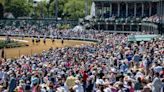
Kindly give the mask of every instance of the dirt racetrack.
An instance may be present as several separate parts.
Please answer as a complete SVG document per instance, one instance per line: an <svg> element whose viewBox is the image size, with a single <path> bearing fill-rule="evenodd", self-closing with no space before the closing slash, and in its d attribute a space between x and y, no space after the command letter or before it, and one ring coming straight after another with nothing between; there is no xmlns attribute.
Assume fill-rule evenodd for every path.
<svg viewBox="0 0 164 92"><path fill-rule="evenodd" d="M33 44L32 41L32 39L30 38L24 38L23 42L24 41L25 43L26 41L29 46L25 47L13 48L9 48L4 50L5 52L5 57L8 58L13 58L20 57L22 55L31 55L35 53L40 53L44 50L47 50L51 47L56 48L54 47L58 47L61 48L59 47L72 46L79 46L83 44L90 44L94 42L83 41L73 40L64 40L64 44L62 44L60 39L55 39L54 43L52 43L51 39L46 39L46 44L43 43L43 39L41 39L40 43L36 44L37 43ZM11 39L19 40L22 38L17 38L13 37ZM5 37L0 37L0 38L4 38ZM1 52L1 49L0 51ZM1 53L0 54L1 56Z"/></svg>

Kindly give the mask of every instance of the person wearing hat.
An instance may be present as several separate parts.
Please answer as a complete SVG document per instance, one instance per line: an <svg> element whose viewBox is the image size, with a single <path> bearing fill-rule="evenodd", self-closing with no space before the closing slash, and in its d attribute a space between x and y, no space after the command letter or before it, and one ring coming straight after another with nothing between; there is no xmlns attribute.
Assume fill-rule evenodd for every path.
<svg viewBox="0 0 164 92"><path fill-rule="evenodd" d="M102 91L107 92L112 92L111 88L109 86L110 83L108 82L106 82L102 85L104 86L104 90Z"/></svg>
<svg viewBox="0 0 164 92"><path fill-rule="evenodd" d="M125 88L123 83L121 81L118 85L118 92L127 92L127 89Z"/></svg>
<svg viewBox="0 0 164 92"><path fill-rule="evenodd" d="M132 83L133 82L129 80L127 83L128 84L128 88L129 92L134 92L134 88Z"/></svg>
<svg viewBox="0 0 164 92"><path fill-rule="evenodd" d="M151 92L151 86L147 84L149 83L145 80L144 82L143 80L143 86L144 86L142 90L140 91L143 92Z"/></svg>
<svg viewBox="0 0 164 92"><path fill-rule="evenodd" d="M14 72L12 75L11 73L11 78L9 84L9 92L14 92L14 91L16 87L16 74Z"/></svg>
<svg viewBox="0 0 164 92"><path fill-rule="evenodd" d="M19 87L18 85L16 89L17 91L15 92L24 92L25 85L24 80L20 80L19 83Z"/></svg>
<svg viewBox="0 0 164 92"><path fill-rule="evenodd" d="M30 80L27 79L25 84L24 91L26 92L30 92L31 91Z"/></svg>
<svg viewBox="0 0 164 92"><path fill-rule="evenodd" d="M60 85L57 89L56 92L69 92L67 87L66 87L64 83L60 83Z"/></svg>
<svg viewBox="0 0 164 92"><path fill-rule="evenodd" d="M39 85L39 79L37 77L33 77L31 80L32 89L31 92L40 92L41 88Z"/></svg>
<svg viewBox="0 0 164 92"><path fill-rule="evenodd" d="M152 92L160 92L162 87L162 81L160 80L160 76L158 72L156 72L155 75L155 77L152 83Z"/></svg>
<svg viewBox="0 0 164 92"><path fill-rule="evenodd" d="M137 68L138 68L139 62L140 61L140 57L138 53L139 52L136 52L133 57L133 61L135 62Z"/></svg>
<svg viewBox="0 0 164 92"><path fill-rule="evenodd" d="M73 89L74 92L84 92L84 88L83 87L79 80L75 80L75 84L72 89Z"/></svg>
<svg viewBox="0 0 164 92"><path fill-rule="evenodd" d="M86 90L86 87L87 83L86 85L88 76L86 71L85 71L83 72L82 73L82 79L84 90Z"/></svg>
<svg viewBox="0 0 164 92"><path fill-rule="evenodd" d="M73 76L68 76L66 80L66 84L68 87L68 89L71 89L75 84L75 82L74 82L77 78Z"/></svg>
<svg viewBox="0 0 164 92"><path fill-rule="evenodd" d="M55 92L54 86L52 81L49 81L48 84L47 91L50 92Z"/></svg>
<svg viewBox="0 0 164 92"><path fill-rule="evenodd" d="M86 87L87 92L92 92L92 91L94 87L94 79L95 81L94 77L96 76L92 75L90 76L89 77L87 81L87 89Z"/></svg>
<svg viewBox="0 0 164 92"><path fill-rule="evenodd" d="M141 89L141 83L142 85L141 81L142 82L140 77L138 77L136 82L134 86L134 90L136 91L140 91Z"/></svg>

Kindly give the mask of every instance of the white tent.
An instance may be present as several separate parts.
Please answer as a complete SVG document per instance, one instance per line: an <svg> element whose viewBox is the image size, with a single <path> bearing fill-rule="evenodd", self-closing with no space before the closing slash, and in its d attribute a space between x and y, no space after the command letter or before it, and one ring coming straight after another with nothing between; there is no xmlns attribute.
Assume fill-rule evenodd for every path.
<svg viewBox="0 0 164 92"><path fill-rule="evenodd" d="M91 20L94 16L95 18L95 3L93 1L91 8L90 15L86 16L85 19L86 20Z"/></svg>
<svg viewBox="0 0 164 92"><path fill-rule="evenodd" d="M95 3L93 1L91 8L90 16L91 15L93 18L96 14L95 13L96 10L95 9Z"/></svg>
<svg viewBox="0 0 164 92"><path fill-rule="evenodd" d="M77 27L76 25L73 29L73 31L83 31L83 27L79 25Z"/></svg>
<svg viewBox="0 0 164 92"><path fill-rule="evenodd" d="M93 18L91 17L93 16L89 15L85 17L85 20L91 20Z"/></svg>

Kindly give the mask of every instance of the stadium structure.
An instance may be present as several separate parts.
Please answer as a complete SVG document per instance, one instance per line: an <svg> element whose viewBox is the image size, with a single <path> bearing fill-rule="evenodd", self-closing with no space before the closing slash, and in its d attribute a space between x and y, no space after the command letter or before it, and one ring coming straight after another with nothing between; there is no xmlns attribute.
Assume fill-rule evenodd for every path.
<svg viewBox="0 0 164 92"><path fill-rule="evenodd" d="M92 24L94 29L98 30L115 31L143 31L155 33L164 33L164 0L92 0L93 3L95 7L94 21Z"/></svg>

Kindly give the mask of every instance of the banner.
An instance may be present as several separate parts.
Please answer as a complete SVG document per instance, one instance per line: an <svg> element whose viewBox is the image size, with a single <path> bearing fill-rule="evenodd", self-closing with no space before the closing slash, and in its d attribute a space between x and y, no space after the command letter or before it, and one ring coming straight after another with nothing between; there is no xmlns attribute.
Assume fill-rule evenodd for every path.
<svg viewBox="0 0 164 92"><path fill-rule="evenodd" d="M158 36L159 35L132 35L128 36L128 41L149 41Z"/></svg>

